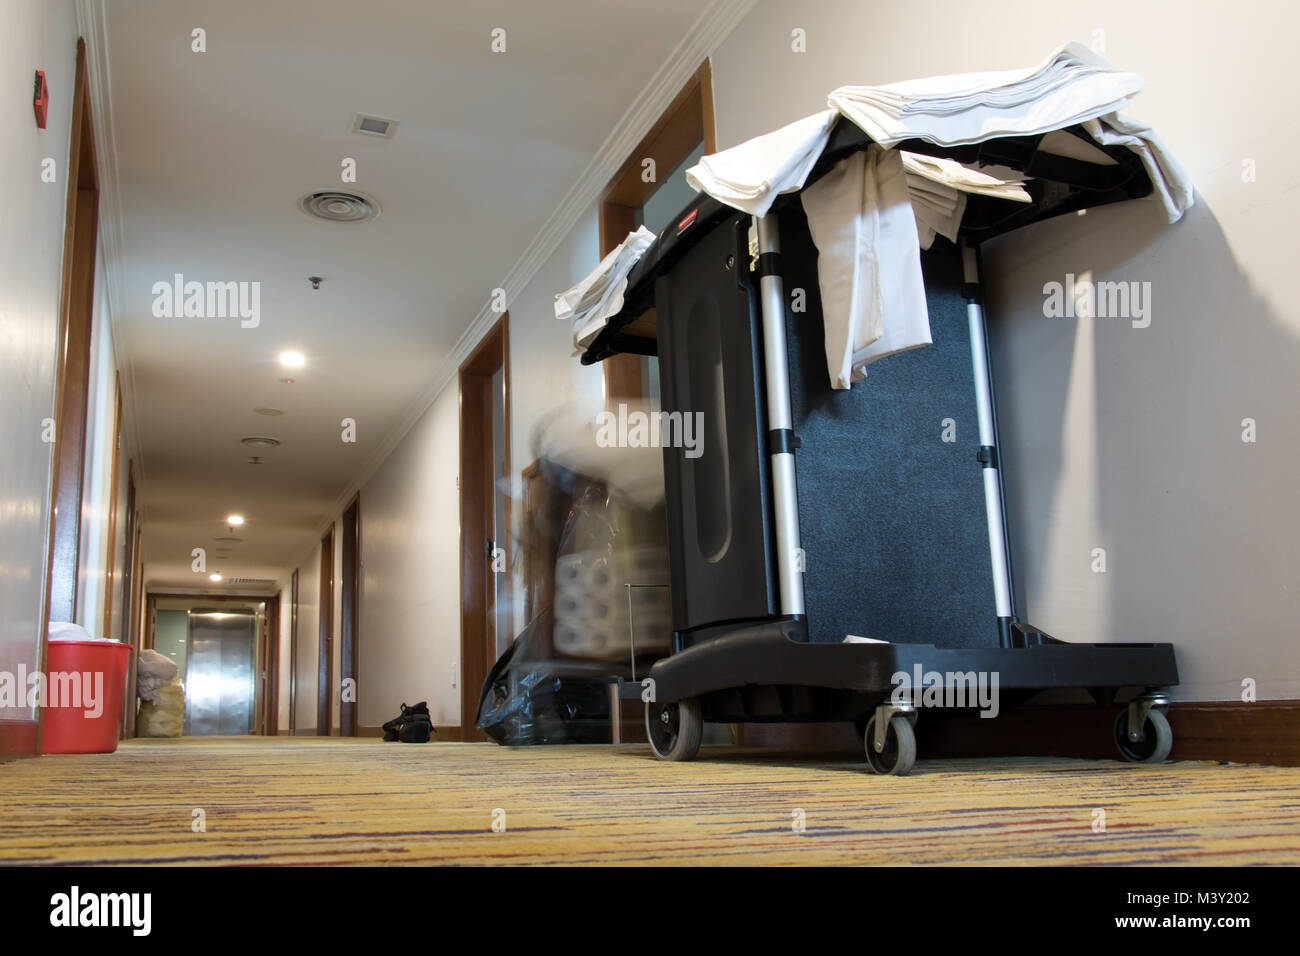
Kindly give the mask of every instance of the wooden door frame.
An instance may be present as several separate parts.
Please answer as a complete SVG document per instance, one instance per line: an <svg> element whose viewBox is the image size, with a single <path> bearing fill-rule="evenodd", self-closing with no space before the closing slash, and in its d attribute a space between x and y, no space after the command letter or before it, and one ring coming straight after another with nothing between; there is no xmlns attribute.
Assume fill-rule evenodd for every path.
<svg viewBox="0 0 1300 956"><path fill-rule="evenodd" d="M320 566L317 664L318 668L316 730L317 736L328 736L332 733L333 669L333 633L334 545L335 528L333 522L321 540L321 557Z"/></svg>
<svg viewBox="0 0 1300 956"><path fill-rule="evenodd" d="M278 716L279 710L280 652L281 636L280 620L281 604L280 594L265 599L266 617L266 632L263 659L263 669L266 676L262 685L263 689L259 721L260 731L263 735L277 736L279 732Z"/></svg>
<svg viewBox="0 0 1300 956"><path fill-rule="evenodd" d="M138 654L142 644L142 634L139 628L141 590L140 553L141 526L137 512L137 496L134 474L133 460L127 460L127 492L125 526L125 544L122 589L124 606L122 616L123 632L121 639L133 647L128 666L125 700L131 703L123 709L121 735L126 738L135 737L135 694Z"/></svg>
<svg viewBox="0 0 1300 956"><path fill-rule="evenodd" d="M299 570L295 567L292 572L290 580L290 665L289 669L290 687L289 695L290 699L288 727L289 735L294 735L296 730L297 670L299 645L298 634L299 590Z"/></svg>
<svg viewBox="0 0 1300 956"><path fill-rule="evenodd" d="M484 679L496 657L494 625L489 629L491 607L488 601L486 540L491 496L488 490L493 448L483 437L492 433L491 381L498 368L502 370L503 388L504 475L511 475L509 312L503 314L460 367L458 377L459 405L460 586L461 622L460 635L461 739L466 741L487 739L476 727L478 699ZM505 550L505 568L510 569L510 503L507 495L505 539L497 544Z"/></svg>
<svg viewBox="0 0 1300 956"><path fill-rule="evenodd" d="M353 682L353 700L349 701L340 696L340 736L356 736L358 728L359 686L359 627L361 520L360 513L360 495L358 491L343 513L340 565L341 610L340 633L340 688L347 679Z"/></svg>
<svg viewBox="0 0 1300 956"><path fill-rule="evenodd" d="M622 165L602 194L598 209L600 253L602 258L634 231L636 211L661 184L658 180L646 183L642 178L643 160L654 159L656 173L674 170L702 140L706 155L717 151L710 61L706 59ZM643 389L640 355L618 355L602 362L607 402L621 398L641 398Z"/></svg>
<svg viewBox="0 0 1300 956"><path fill-rule="evenodd" d="M67 168L67 192L55 386L55 435L51 481L51 508L47 568L46 607L43 623L52 617L72 622L76 615L80 563L81 503L83 494L94 317L94 285L97 242L99 191L96 151L87 85L84 39L77 42L70 151Z"/></svg>
<svg viewBox="0 0 1300 956"><path fill-rule="evenodd" d="M121 640L121 635L113 636L111 625L114 604L114 584L118 514L117 504L119 484L120 451L122 432L122 399L119 373L114 374L114 410L111 453L110 492L108 502L107 545L105 557L104 588L105 597L100 634L105 637L114 637ZM122 620L125 626L126 620L125 613ZM123 603L127 599L124 592Z"/></svg>

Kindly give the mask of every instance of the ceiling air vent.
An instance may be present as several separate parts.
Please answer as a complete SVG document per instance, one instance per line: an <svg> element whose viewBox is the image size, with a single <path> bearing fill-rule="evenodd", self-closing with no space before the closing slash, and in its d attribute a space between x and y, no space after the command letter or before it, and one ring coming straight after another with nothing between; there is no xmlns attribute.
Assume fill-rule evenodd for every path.
<svg viewBox="0 0 1300 956"><path fill-rule="evenodd" d="M353 118L352 132L367 135L391 139L399 121L393 119L379 116L356 113Z"/></svg>
<svg viewBox="0 0 1300 956"><path fill-rule="evenodd" d="M271 579L263 579L236 577L228 580L230 584L260 587L272 587L277 583Z"/></svg>
<svg viewBox="0 0 1300 956"><path fill-rule="evenodd" d="M333 190L327 190L308 194L299 201L299 207L311 216L330 222L358 222L370 220L378 216L380 212L379 204L373 199L360 194Z"/></svg>

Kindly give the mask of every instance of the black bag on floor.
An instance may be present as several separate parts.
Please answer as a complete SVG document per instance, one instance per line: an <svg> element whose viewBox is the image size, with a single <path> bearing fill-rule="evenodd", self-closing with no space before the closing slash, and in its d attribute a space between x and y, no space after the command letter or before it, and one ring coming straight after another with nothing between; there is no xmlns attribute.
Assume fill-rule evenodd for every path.
<svg viewBox="0 0 1300 956"><path fill-rule="evenodd" d="M608 665L585 662L533 658L539 647L545 651L544 629L551 625L550 612L545 612L529 624L497 661L486 678L479 700L476 726L501 745L521 745L578 743L609 743L611 734Z"/></svg>

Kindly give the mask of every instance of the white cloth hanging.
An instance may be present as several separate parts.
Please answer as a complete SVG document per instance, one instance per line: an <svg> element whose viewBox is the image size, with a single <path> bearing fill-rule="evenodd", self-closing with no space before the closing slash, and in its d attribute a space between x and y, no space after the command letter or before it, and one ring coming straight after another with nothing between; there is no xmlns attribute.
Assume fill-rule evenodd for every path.
<svg viewBox="0 0 1300 956"><path fill-rule="evenodd" d="M938 235L956 242L969 194L983 195L1014 202L1032 202L1015 170L983 167L979 171L950 160L894 151L892 147L908 139L922 139L944 146L968 145L999 137L1044 134L1041 149L1112 165L1115 161L1072 136L1055 132L1079 124L1101 145L1127 147L1139 155L1171 223L1194 203L1193 185L1149 127L1118 113L1144 85L1140 76L1117 69L1079 43L1068 43L1030 69L936 77L876 87L845 86L830 93L830 108L701 160L686 172L688 183L722 202L755 216L766 215L779 194L801 190L823 152L841 114L864 130L875 143L839 164L802 194L819 259L828 364L833 386L844 389L863 376L866 365L883 356L931 342L919 264L919 248L929 248ZM633 235L582 283L557 298L556 317L576 319L575 343L583 349L621 306L627 273L645 248Z"/></svg>
<svg viewBox="0 0 1300 956"><path fill-rule="evenodd" d="M800 189L826 146L832 128L840 115L835 109L829 109L804 118L770 133L749 140L735 147L702 158L699 163L686 171L687 182L698 191L702 191L727 204L756 216L765 215L779 194Z"/></svg>
<svg viewBox="0 0 1300 956"><path fill-rule="evenodd" d="M908 189L916 218L919 241L922 249L929 249L938 234L957 242L961 221L965 211L967 194L975 194L1024 203L1032 203L1032 198L1017 179L1003 179L970 168L953 160L900 151L907 176Z"/></svg>
<svg viewBox="0 0 1300 956"><path fill-rule="evenodd" d="M969 144L1003 136L1030 135L1062 128L1120 110L1142 89L1143 81L1139 75L1119 70L1077 42L1060 47L1038 66L1024 70L972 73L915 80L881 86L844 86L832 91L827 102L865 131L876 142L889 147L909 138L920 138L945 146Z"/></svg>
<svg viewBox="0 0 1300 956"><path fill-rule="evenodd" d="M812 239L818 250L818 274L824 318L826 358L833 388L842 389L865 377L867 364L891 354L932 342L920 262L917 229L901 154L874 145L848 156L803 192L802 199Z"/></svg>
<svg viewBox="0 0 1300 956"><path fill-rule="evenodd" d="M629 273L655 239L655 233L641 226L603 258L595 270L574 286L556 296L554 306L555 318L574 322L574 346L582 351L592 341L610 318L621 310Z"/></svg>
<svg viewBox="0 0 1300 956"><path fill-rule="evenodd" d="M1177 222L1194 203L1194 189L1189 176L1156 135L1150 126L1117 113L1111 113L1082 124L1092 137L1104 145L1124 146L1138 154L1153 185L1155 197L1161 202L1170 223Z"/></svg>

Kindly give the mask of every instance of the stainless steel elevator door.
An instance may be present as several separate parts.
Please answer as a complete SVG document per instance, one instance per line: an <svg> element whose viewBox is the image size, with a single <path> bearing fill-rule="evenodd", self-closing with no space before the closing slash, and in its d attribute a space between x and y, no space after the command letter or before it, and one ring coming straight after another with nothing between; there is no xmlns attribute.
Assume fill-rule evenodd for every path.
<svg viewBox="0 0 1300 956"><path fill-rule="evenodd" d="M252 732L255 709L255 616L250 613L191 613L189 621L189 648L187 657L185 733L191 735L244 735Z"/></svg>

